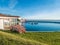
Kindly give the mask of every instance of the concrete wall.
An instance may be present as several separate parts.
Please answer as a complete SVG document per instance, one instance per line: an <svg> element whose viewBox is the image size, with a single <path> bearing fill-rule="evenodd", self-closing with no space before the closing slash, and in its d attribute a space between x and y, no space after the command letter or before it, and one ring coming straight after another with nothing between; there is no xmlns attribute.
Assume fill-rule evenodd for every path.
<svg viewBox="0 0 60 45"><path fill-rule="evenodd" d="M3 19L0 19L0 29L4 29Z"/></svg>

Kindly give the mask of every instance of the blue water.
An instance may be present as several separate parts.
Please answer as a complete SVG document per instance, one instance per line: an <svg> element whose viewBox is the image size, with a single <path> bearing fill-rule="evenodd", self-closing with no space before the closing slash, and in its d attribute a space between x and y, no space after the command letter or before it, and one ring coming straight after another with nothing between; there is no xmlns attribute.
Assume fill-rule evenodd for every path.
<svg viewBox="0 0 60 45"><path fill-rule="evenodd" d="M37 24L32 24L28 22L29 23L24 23L24 27L26 28L26 31L60 31L60 24L58 23L40 23L40 22Z"/></svg>

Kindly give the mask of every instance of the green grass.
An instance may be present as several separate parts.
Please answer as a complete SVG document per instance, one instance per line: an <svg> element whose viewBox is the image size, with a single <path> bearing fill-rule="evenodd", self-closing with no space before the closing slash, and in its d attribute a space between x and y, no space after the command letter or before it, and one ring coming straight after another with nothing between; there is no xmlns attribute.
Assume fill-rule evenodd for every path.
<svg viewBox="0 0 60 45"><path fill-rule="evenodd" d="M60 45L60 32L27 32L23 34L15 33L17 32L5 31L0 31L0 45Z"/></svg>

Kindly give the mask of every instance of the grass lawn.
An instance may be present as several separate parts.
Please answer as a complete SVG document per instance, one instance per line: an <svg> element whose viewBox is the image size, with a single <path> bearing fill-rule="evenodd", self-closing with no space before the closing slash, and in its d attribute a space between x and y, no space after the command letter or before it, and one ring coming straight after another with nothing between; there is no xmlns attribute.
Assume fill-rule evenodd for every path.
<svg viewBox="0 0 60 45"><path fill-rule="evenodd" d="M0 31L0 45L60 45L60 32L27 32L24 34L20 34L15 32L7 31Z"/></svg>

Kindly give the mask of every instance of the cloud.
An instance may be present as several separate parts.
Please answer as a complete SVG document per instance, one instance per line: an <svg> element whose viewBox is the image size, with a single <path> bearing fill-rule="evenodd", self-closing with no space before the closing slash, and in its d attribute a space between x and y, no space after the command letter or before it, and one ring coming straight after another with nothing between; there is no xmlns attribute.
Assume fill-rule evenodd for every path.
<svg viewBox="0 0 60 45"><path fill-rule="evenodd" d="M19 15L23 12L16 10L14 10L6 8L0 8L0 13L6 14L15 15Z"/></svg>
<svg viewBox="0 0 60 45"><path fill-rule="evenodd" d="M10 0L9 8L12 9L15 7L18 2L17 0Z"/></svg>
<svg viewBox="0 0 60 45"><path fill-rule="evenodd" d="M41 13L39 12L38 12L34 14L29 16L30 15L25 16L24 15L25 19L35 19L42 20L40 19L47 20L60 20L60 8L58 8L56 9L51 12L46 12L46 11Z"/></svg>
<svg viewBox="0 0 60 45"><path fill-rule="evenodd" d="M27 19L60 19L60 1L59 0L53 0L53 2L52 1L49 2L48 0L48 3L46 3L47 1L45 1L46 4L44 4L42 3L43 1L40 3L40 2L38 3L35 2L34 4L32 3L32 5L28 7L29 4L31 4L31 3L28 4L27 2L25 3L26 4L26 6L24 5L23 1L21 3L18 2L18 0L10 0L8 6L9 6L9 8L8 7L6 8L4 7L4 8L0 8L0 11L4 12L4 13L13 13L13 14L17 14L17 15L23 14L21 16ZM18 3L18 6L17 6L18 10L16 8L17 3ZM13 8L15 8L14 10ZM22 8L22 7L24 7ZM36 4L35 3L36 3ZM41 3L42 3L42 4ZM23 4L23 5L22 4Z"/></svg>
<svg viewBox="0 0 60 45"><path fill-rule="evenodd" d="M49 3L52 5L48 5L47 3L47 5L42 7L40 11L40 9L36 11L35 9L35 13L33 10L34 13L30 15L30 13L28 16L28 13L26 14L27 16L23 16L24 18L29 19L40 19L38 20L42 19L46 19L47 21L47 19L60 20L60 0L54 0L54 3L53 4Z"/></svg>

